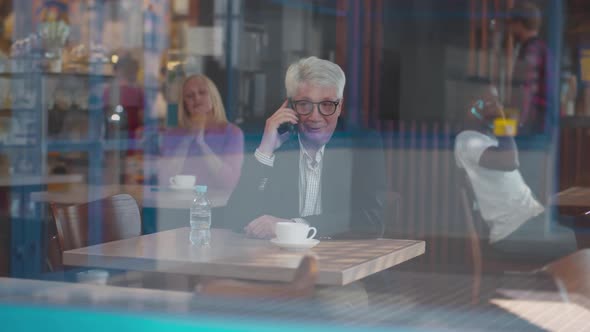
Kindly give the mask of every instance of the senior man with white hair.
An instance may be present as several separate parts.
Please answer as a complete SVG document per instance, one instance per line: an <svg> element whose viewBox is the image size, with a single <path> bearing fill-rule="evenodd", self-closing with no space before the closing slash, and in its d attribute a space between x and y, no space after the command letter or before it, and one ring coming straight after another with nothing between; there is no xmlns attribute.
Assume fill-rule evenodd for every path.
<svg viewBox="0 0 590 332"><path fill-rule="evenodd" d="M229 201L226 212L226 220L250 236L260 238L274 238L275 223L282 221L289 221L308 224L317 228L318 236L329 237L362 237L382 235L383 227L381 206L376 194L385 187L383 153L380 140L377 136L368 134L335 134L343 104L343 94L346 78L341 68L335 63L315 57L308 57L293 63L287 70L285 81L287 97L279 108L267 119L262 139L253 156L246 158L240 181ZM278 128L290 124L294 129L283 133Z"/></svg>

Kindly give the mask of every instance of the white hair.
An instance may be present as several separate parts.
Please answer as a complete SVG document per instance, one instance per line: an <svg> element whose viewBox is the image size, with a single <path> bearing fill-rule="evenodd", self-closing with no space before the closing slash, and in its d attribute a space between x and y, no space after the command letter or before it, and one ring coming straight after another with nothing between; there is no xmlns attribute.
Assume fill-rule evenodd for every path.
<svg viewBox="0 0 590 332"><path fill-rule="evenodd" d="M342 98L346 80L345 75L340 66L330 61L317 58L313 55L312 57L304 58L290 65L286 72L285 81L286 92L288 97L292 97L296 95L300 84L305 83L325 87L335 87L337 90L338 98Z"/></svg>

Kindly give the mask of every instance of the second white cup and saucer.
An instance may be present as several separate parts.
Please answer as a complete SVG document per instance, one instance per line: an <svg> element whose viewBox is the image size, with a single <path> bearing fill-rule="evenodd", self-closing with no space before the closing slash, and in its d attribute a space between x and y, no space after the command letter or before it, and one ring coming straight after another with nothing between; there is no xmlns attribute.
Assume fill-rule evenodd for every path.
<svg viewBox="0 0 590 332"><path fill-rule="evenodd" d="M271 243L283 249L298 250L303 250L315 247L320 241L314 238L317 232L317 229L302 223L288 222L278 222L275 226L275 231L276 237L270 240ZM313 233L309 234L311 230Z"/></svg>
<svg viewBox="0 0 590 332"><path fill-rule="evenodd" d="M176 190L192 190L195 186L196 181L196 177L193 175L176 175L169 178L170 185L170 188Z"/></svg>

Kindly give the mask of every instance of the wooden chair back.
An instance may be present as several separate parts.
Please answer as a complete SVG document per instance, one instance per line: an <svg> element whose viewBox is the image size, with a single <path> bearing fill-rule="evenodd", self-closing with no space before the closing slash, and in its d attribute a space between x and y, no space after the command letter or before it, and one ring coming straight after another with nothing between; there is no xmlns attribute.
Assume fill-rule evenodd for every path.
<svg viewBox="0 0 590 332"><path fill-rule="evenodd" d="M202 294L215 296L238 297L269 298L273 299L280 298L309 298L314 294L318 271L318 266L317 259L312 256L305 256L301 261L295 273L294 279L288 283L261 283L224 279L216 279L203 281L197 285L196 291Z"/></svg>
<svg viewBox="0 0 590 332"><path fill-rule="evenodd" d="M583 249L576 252L551 263L543 267L542 271L549 274L554 280L563 298L569 300L574 294L583 296L590 301L590 249Z"/></svg>
<svg viewBox="0 0 590 332"><path fill-rule="evenodd" d="M47 271L54 272L59 270L63 267L62 256L62 251L61 251L57 235L50 235L47 245L47 249L46 264Z"/></svg>
<svg viewBox="0 0 590 332"><path fill-rule="evenodd" d="M57 236L49 239L49 260L52 265L61 265L61 252L101 243L129 238L141 235L141 216L137 203L133 197L127 194L118 194L99 200L83 204L64 206L51 203L51 210L56 229ZM100 221L100 237L92 242L89 238L90 220ZM59 250L59 257L54 257Z"/></svg>
<svg viewBox="0 0 590 332"><path fill-rule="evenodd" d="M468 194L466 189L463 186L460 190L460 194L461 204L463 211L470 256L473 265L472 294L472 303L476 305L479 301L479 295L481 286L481 282L483 270L482 243L475 224L473 214L472 201L468 198Z"/></svg>
<svg viewBox="0 0 590 332"><path fill-rule="evenodd" d="M466 171L460 167L458 178L459 183L459 187L464 190L466 196L467 202L461 200L462 207L469 210L472 217L472 221L474 229L481 242L487 242L489 239L489 229L481 214L475 193L474 189Z"/></svg>

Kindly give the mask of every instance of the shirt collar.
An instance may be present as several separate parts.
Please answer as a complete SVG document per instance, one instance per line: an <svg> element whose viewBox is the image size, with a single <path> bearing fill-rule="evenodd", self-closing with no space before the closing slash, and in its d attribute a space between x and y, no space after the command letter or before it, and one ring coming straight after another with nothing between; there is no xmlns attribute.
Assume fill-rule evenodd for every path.
<svg viewBox="0 0 590 332"><path fill-rule="evenodd" d="M308 162L313 162L314 158L312 158L310 153L304 146L301 141L301 139L299 135L298 137L300 148L300 152ZM319 164L323 158L324 151L325 149L325 145L323 145L317 152L315 157L315 162Z"/></svg>

